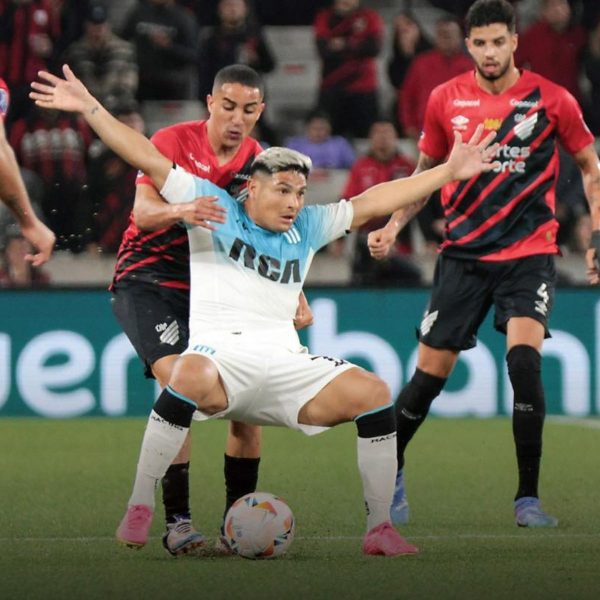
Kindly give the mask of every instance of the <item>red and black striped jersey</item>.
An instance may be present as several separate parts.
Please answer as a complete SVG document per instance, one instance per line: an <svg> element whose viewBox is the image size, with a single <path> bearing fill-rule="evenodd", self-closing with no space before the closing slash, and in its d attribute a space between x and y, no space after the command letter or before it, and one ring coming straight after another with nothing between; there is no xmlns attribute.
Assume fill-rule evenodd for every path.
<svg viewBox="0 0 600 600"><path fill-rule="evenodd" d="M5 82L1 77L0 80L0 116L3 120L6 116L10 103L10 93L8 87Z"/></svg>
<svg viewBox="0 0 600 600"><path fill-rule="evenodd" d="M474 258L486 261L502 261L538 254L558 254L556 239L558 223L555 217L555 191L559 165L557 141L572 155L593 142L593 137L585 123L578 103L567 90L532 72L523 69L517 82L502 94L491 94L478 87L473 71L461 75L437 87L430 96L419 146L422 153L441 161L451 149L455 130L468 140L479 123L483 123L487 132L495 129L500 146L497 152L498 168L466 181L447 184L442 191L442 203L446 220L446 239L440 248L444 254L458 258Z"/></svg>
<svg viewBox="0 0 600 600"><path fill-rule="evenodd" d="M189 290L189 247L185 226L178 224L158 231L144 232L137 227L131 213L128 227L124 233L117 257L115 271L111 287L120 281L138 281ZM207 138L206 121L195 121L174 125L157 131L151 139L161 153L193 174L211 181L229 192L232 196L241 198L245 191L250 167L254 158L262 149L256 140L249 138L244 139L235 157L221 166ZM149 177L140 172L136 184L154 185Z"/></svg>

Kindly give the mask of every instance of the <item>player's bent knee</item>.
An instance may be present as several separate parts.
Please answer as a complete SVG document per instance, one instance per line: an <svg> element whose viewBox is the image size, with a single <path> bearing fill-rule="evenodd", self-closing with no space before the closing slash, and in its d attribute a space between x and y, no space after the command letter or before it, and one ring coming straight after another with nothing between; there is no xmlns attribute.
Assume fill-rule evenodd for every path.
<svg viewBox="0 0 600 600"><path fill-rule="evenodd" d="M381 379L373 374L365 372L361 380L360 384L355 386L351 401L348 407L350 411L348 418L353 419L359 415L369 411L391 404L391 393L387 384Z"/></svg>
<svg viewBox="0 0 600 600"><path fill-rule="evenodd" d="M184 355L179 358L175 364L169 385L180 393L192 399L198 403L213 390L219 379L219 374L217 369L212 361L202 356L194 355Z"/></svg>
<svg viewBox="0 0 600 600"><path fill-rule="evenodd" d="M230 421L229 426L229 431L230 435L238 439L244 443L260 443L261 437L261 428L260 426L248 424L236 421Z"/></svg>

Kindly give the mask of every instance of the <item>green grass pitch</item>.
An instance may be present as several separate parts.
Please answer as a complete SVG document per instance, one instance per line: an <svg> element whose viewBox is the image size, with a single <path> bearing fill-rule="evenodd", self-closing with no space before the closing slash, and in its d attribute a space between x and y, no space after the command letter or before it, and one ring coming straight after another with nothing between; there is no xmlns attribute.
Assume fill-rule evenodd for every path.
<svg viewBox="0 0 600 600"><path fill-rule="evenodd" d="M600 451L598 420L582 424L547 423L541 489L545 509L561 518L558 530L521 530L513 524L512 503L516 480L509 420L429 420L419 433L409 451L406 476L412 521L402 533L421 548L415 557L362 557L359 546L365 523L359 477L355 462L355 427L349 424L313 438L281 429L265 429L259 488L285 497L297 517L296 539L286 557L270 561L250 561L235 557L170 558L161 548L162 514L159 501L150 543L139 552L119 547L112 538L128 499L144 423L138 419L53 421L33 419L0 419L0 599L171 599L198 598L233 599L308 598L445 599L595 599L600 597L600 511L598 506ZM192 507L195 523L211 540L217 534L223 504L222 459L226 424L210 423L193 426Z"/></svg>

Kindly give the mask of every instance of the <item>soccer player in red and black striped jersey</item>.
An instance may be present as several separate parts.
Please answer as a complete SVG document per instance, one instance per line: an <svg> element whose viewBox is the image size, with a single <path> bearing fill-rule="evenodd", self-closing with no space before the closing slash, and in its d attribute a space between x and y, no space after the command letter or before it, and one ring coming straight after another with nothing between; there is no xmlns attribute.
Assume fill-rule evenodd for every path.
<svg viewBox="0 0 600 600"><path fill-rule="evenodd" d="M215 197L199 198L190 203L173 205L164 202L147 176L139 174L134 208L119 251L112 285L114 313L146 367L146 376L155 378L163 388L168 384L177 356L187 348L189 309L189 247L185 225L210 227L209 221L222 221L225 215L214 205ZM159 130L151 139L163 154L192 173L212 181L243 201L249 168L255 156L262 150L258 142L249 136L263 110L263 82L255 71L243 65L231 65L218 72L208 101L209 117L206 121L181 123ZM188 552L203 543L203 538L191 525L188 492L188 474L190 451L189 438L162 481L167 528L163 541L166 550L175 555ZM231 422L225 455L226 509L239 497L254 490L257 482L260 451L260 427ZM305 300L301 297L296 326L310 324L312 317Z"/></svg>
<svg viewBox="0 0 600 600"><path fill-rule="evenodd" d="M558 169L558 142L573 155L583 175L595 236L600 236L600 171L591 133L583 121L580 106L565 89L529 71L516 69L514 62L517 39L513 9L506 0L477 0L471 7L466 18L467 46L476 68L437 87L429 98L417 170L424 170L440 162L449 151L455 130L467 136L480 123L497 132L497 169L464 182L447 185L441 194L446 223L446 235L437 263L431 299L420 328L417 370L397 399L399 473L391 517L397 522L408 521L408 505L403 488L404 449L427 415L432 401L441 392L461 352L475 346L477 330L493 304L496 329L506 335L508 372L514 393L513 430L520 479L514 503L516 525L528 527L555 527L558 520L543 511L537 496L545 406L541 375L541 347L548 334L548 318L552 306L555 283L554 255L559 252L556 242L555 192ZM398 232L419 208L395 212L385 228L371 234L369 242L372 257L384 257ZM597 277L598 271L592 260L600 254L600 248L590 250L588 260Z"/></svg>
<svg viewBox="0 0 600 600"><path fill-rule="evenodd" d="M34 266L40 266L50 258L55 242L55 234L36 216L32 207L13 151L7 139L4 124L4 120L10 104L10 93L4 80L0 78L0 201L4 202L16 219L21 229L22 235L32 244L35 253L26 256L26 260L30 261Z"/></svg>

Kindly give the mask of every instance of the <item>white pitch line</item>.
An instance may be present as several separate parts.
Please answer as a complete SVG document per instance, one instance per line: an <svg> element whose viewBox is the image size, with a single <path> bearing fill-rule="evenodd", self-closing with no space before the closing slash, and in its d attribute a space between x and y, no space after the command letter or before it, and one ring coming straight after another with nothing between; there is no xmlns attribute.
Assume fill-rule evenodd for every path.
<svg viewBox="0 0 600 600"><path fill-rule="evenodd" d="M600 429L600 419L596 418L581 418L561 416L551 416L547 418L550 422L561 425L576 426L591 429Z"/></svg>
<svg viewBox="0 0 600 600"><path fill-rule="evenodd" d="M458 534L438 535L432 534L407 536L407 539L418 540L436 540L440 541L460 539L488 540L533 539L600 539L600 533L557 533L535 534L525 531L520 534ZM74 542L87 543L94 542L115 541L115 537L42 537L10 538L6 537L0 538L0 542L30 542L34 543L47 542ZM302 541L347 541L362 540L360 536L300 536L295 539ZM150 540L158 540L160 537L151 537Z"/></svg>

